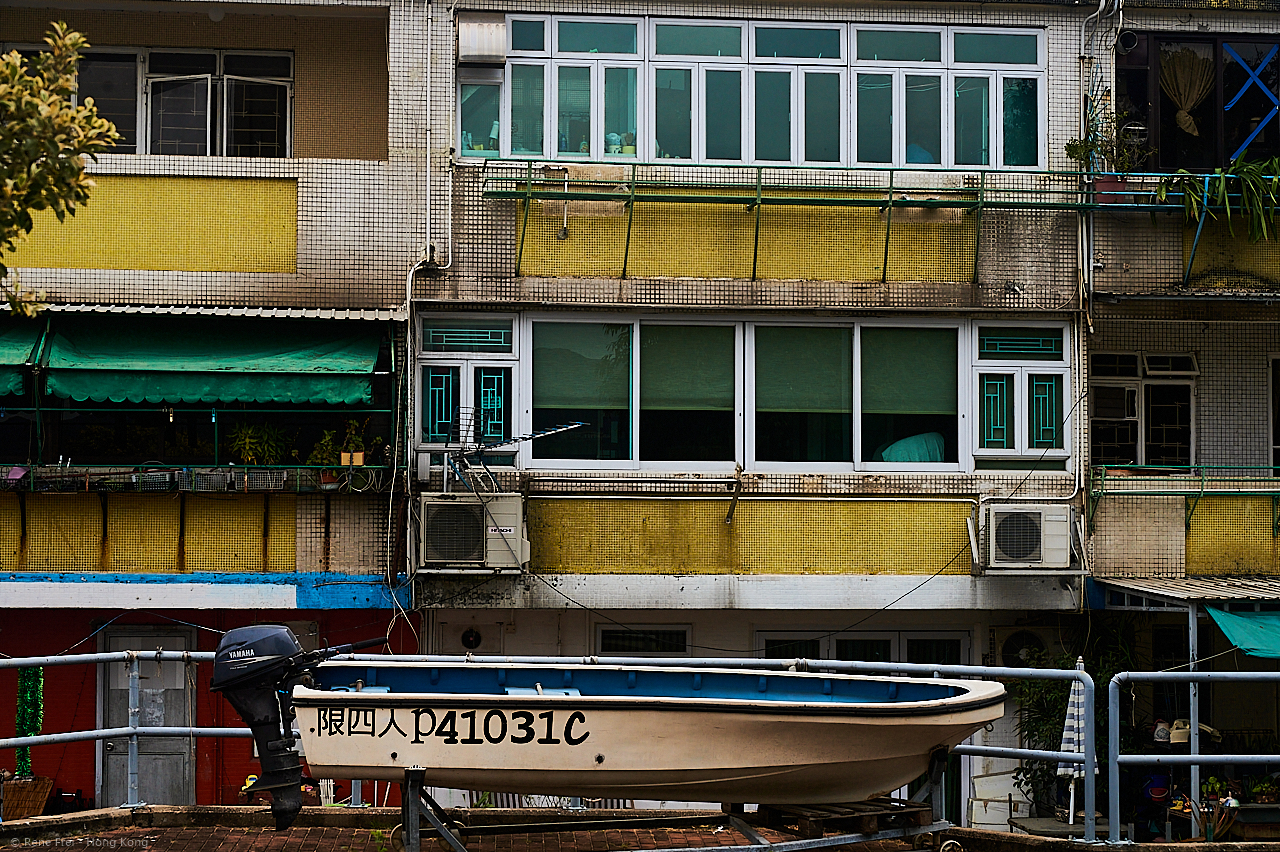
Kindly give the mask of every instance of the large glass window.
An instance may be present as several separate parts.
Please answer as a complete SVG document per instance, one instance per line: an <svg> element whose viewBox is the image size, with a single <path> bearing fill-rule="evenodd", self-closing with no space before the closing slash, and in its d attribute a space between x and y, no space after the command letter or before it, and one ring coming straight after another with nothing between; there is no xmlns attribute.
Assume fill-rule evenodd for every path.
<svg viewBox="0 0 1280 852"><path fill-rule="evenodd" d="M82 101L86 98L93 98L98 114L114 123L122 137L111 150L112 153L137 153L138 129L138 63L136 53L87 53L82 56L77 67L77 96Z"/></svg>
<svg viewBox="0 0 1280 852"><path fill-rule="evenodd" d="M574 422L583 422L582 426L533 441L533 457L547 459L625 460L631 458L630 422L631 396L631 325L614 324L538 322L533 324L532 398L532 427L535 432Z"/></svg>
<svg viewBox="0 0 1280 852"><path fill-rule="evenodd" d="M915 463L957 462L958 384L958 342L956 329L864 327L861 332L861 393L862 452L864 460L875 462Z"/></svg>
<svg viewBox="0 0 1280 852"><path fill-rule="evenodd" d="M1189 380L1180 381L1163 378L1171 374L1165 367L1173 365L1179 369L1171 375L1193 376L1199 371L1192 355L1113 353L1096 353L1090 356L1090 417L1091 465L1155 465L1186 466L1194 463L1193 432L1194 428L1193 383Z"/></svg>
<svg viewBox="0 0 1280 852"><path fill-rule="evenodd" d="M541 65L524 65L516 64L511 67L510 151L517 155L529 154L542 155L544 151L544 123L545 67Z"/></svg>
<svg viewBox="0 0 1280 852"><path fill-rule="evenodd" d="M852 462L852 330L847 328L816 328L756 326L755 331L755 454L758 461L801 462Z"/></svg>
<svg viewBox="0 0 1280 852"><path fill-rule="evenodd" d="M658 158L690 159L693 155L692 113L693 109L692 91L694 70L684 68L673 69L660 68L655 71L654 103L655 119L655 153Z"/></svg>
<svg viewBox="0 0 1280 852"><path fill-rule="evenodd" d="M553 16L534 21L515 14L508 19L513 54L504 80L512 89L497 96L511 129L498 135L503 154L601 159L626 157L714 162L1024 168L1043 167L1044 35L1033 30L978 30L958 27L861 29L850 24L826 24L560 18ZM460 150L473 153L477 133L492 132L477 115ZM482 82L460 74L458 98L469 101L481 94L470 87ZM546 96L551 98L554 130L545 139L540 124ZM543 37L548 24L556 43Z"/></svg>
<svg viewBox="0 0 1280 852"><path fill-rule="evenodd" d="M640 329L640 437L641 459L648 461L732 461L736 458L735 443L736 384L735 377L735 328L731 326L642 325Z"/></svg>
<svg viewBox="0 0 1280 852"><path fill-rule="evenodd" d="M509 319L427 317L421 320L420 350L423 354L420 372L421 426L420 442L428 444L492 444L508 440L512 434L515 385L513 322Z"/></svg>
<svg viewBox="0 0 1280 852"><path fill-rule="evenodd" d="M1042 467L1049 456L1061 460L1067 453L1067 375L1062 326L1028 327L998 325L978 327L974 393L977 409L975 455L987 458L986 466L1021 467Z"/></svg>
<svg viewBox="0 0 1280 852"><path fill-rule="evenodd" d="M463 84L460 88L460 119L462 151L466 155L493 157L499 156L500 124L500 86L496 84Z"/></svg>

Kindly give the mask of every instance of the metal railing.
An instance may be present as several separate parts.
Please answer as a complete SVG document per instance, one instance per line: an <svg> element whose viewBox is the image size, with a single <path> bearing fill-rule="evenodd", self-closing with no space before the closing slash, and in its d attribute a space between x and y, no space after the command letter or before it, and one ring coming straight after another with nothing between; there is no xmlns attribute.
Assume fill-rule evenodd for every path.
<svg viewBox="0 0 1280 852"><path fill-rule="evenodd" d="M23 737L0 738L0 749L17 748L51 744L105 739L122 736L129 736L127 759L127 800L121 807L139 807L139 737L179 736L184 737L207 736L252 737L252 733L248 728L143 726L140 717L140 669L142 661L194 663L213 662L214 652L183 652L156 650L152 651L133 651L26 658L0 658L0 669L122 662L129 666L129 683L128 726Z"/></svg>
<svg viewBox="0 0 1280 852"><path fill-rule="evenodd" d="M1196 684L1204 682L1280 682L1280 672L1188 672L1122 672L1113 677L1108 688L1108 711L1109 733L1108 743L1109 799L1108 805L1109 841L1115 843L1120 842L1120 782L1119 773L1121 765L1150 764L1186 766L1198 766L1206 764L1280 764L1280 755L1205 755L1198 753L1198 730L1189 739L1191 753L1186 755L1158 754L1119 754L1120 691L1125 684L1133 682L1158 682ZM1191 797L1195 807L1199 807L1199 790L1191 789ZM1197 835L1196 822L1192 820L1192 837ZM1198 725L1198 718L1193 718L1193 727Z"/></svg>
<svg viewBox="0 0 1280 852"><path fill-rule="evenodd" d="M1084 688L1087 711L1082 739L1082 753L971 745L956 746L951 753L973 756L1039 760L1096 766L1094 727L1094 682L1083 670L836 661L831 660L735 658L553 657L530 656L466 657L431 655L389 655L345 654L332 659L338 662L374 663L399 662L443 663L448 662L631 665L658 667L704 666L714 668L924 675L928 677L1015 678L1080 681ZM0 749L128 736L128 797L122 807L138 807L138 738L146 736L253 736L248 728L184 727L141 726L140 721L140 665L142 661L196 663L213 662L213 652L181 652L156 650L19 658L0 658L0 669L121 662L129 665L129 725L125 727L0 739ZM1085 838L1092 841L1096 835L1096 784L1093 772L1085 771ZM933 807L938 818L944 817L942 796L934 790Z"/></svg>

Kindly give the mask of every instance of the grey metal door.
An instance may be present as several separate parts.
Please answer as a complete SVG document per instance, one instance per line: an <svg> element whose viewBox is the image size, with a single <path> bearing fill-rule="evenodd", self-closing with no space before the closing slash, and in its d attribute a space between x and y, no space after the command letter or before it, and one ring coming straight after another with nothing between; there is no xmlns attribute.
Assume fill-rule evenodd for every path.
<svg viewBox="0 0 1280 852"><path fill-rule="evenodd" d="M179 737L139 737L139 801L151 804L194 805L194 739ZM187 674L188 667L181 663L148 661L144 656L140 664L140 726L190 726L194 724L193 684ZM128 737L108 739L104 744L103 802L109 807L126 802L128 794ZM122 663L108 663L106 667L104 706L104 728L126 727L129 722L129 665ZM110 634L106 640L106 651L141 650L189 650L191 637L182 633L120 633Z"/></svg>

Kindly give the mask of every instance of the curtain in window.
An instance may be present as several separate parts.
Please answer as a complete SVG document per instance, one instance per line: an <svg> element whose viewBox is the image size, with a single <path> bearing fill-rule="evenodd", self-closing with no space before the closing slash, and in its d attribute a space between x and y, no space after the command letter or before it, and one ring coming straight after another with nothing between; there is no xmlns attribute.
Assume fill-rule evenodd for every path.
<svg viewBox="0 0 1280 852"><path fill-rule="evenodd" d="M1215 81L1214 68L1211 56L1203 55L1212 51L1211 45L1185 45L1178 50L1161 50L1160 87L1178 108L1175 119L1179 128L1193 136L1199 136L1199 130L1190 112L1202 102L1212 89Z"/></svg>

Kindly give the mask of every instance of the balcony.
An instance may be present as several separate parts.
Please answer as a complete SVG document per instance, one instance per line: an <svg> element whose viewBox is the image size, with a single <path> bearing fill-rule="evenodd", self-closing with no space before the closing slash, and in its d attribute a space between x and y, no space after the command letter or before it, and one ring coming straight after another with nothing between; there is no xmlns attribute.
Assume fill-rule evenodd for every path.
<svg viewBox="0 0 1280 852"><path fill-rule="evenodd" d="M1089 518L1094 574L1105 576L1280 575L1280 478L1271 467L1201 465L1186 467L1121 466L1092 468L1090 477Z"/></svg>

